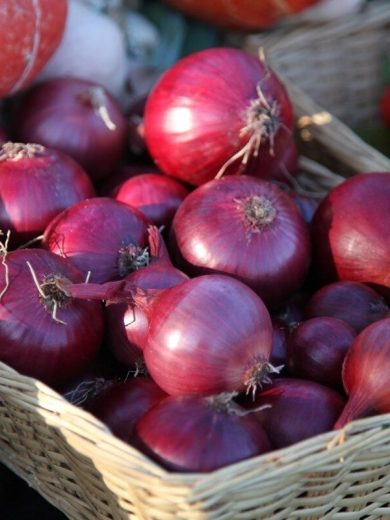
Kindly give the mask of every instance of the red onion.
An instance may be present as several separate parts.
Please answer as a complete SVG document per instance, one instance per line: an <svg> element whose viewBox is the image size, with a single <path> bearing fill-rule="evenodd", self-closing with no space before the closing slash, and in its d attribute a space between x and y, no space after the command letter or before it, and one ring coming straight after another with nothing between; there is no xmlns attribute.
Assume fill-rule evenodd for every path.
<svg viewBox="0 0 390 520"><path fill-rule="evenodd" d="M281 321L276 318L272 319L273 331L272 349L270 361L272 365L277 366L282 366L284 367L287 363L287 351L288 329L286 325Z"/></svg>
<svg viewBox="0 0 390 520"><path fill-rule="evenodd" d="M272 446L276 448L283 448L321 433L331 430L344 405L344 399L334 390L314 382L295 379L287 379L281 378L275 380L272 386L257 395L255 400L245 406L249 409L269 405L269 407L254 413L262 425L268 436Z"/></svg>
<svg viewBox="0 0 390 520"><path fill-rule="evenodd" d="M195 190L183 201L174 218L171 230L173 249L179 251L178 263L184 270L192 274L216 272L229 274L244 282L258 293L268 306L277 306L302 285L310 263L310 243L308 229L296 206L287 194L270 182L246 176L240 176L211 181Z"/></svg>
<svg viewBox="0 0 390 520"><path fill-rule="evenodd" d="M365 328L356 338L348 352L343 365L343 381L345 389L349 397L348 401L341 415L335 424L335 428L341 428L350 421L365 416L374 410L380 413L390 413L390 386L389 382L390 364L390 317L376 322Z"/></svg>
<svg viewBox="0 0 390 520"><path fill-rule="evenodd" d="M116 194L121 185L128 180L138 175L151 173L156 174L162 174L153 164L141 163L131 163L124 166L114 173L100 184L98 188L99 195L106 196L115 197Z"/></svg>
<svg viewBox="0 0 390 520"><path fill-rule="evenodd" d="M125 382L116 384L99 393L93 400L88 407L89 411L109 427L113 434L125 442L131 442L134 433L136 424L149 410L160 402L166 395L151 379L143 377L130 379Z"/></svg>
<svg viewBox="0 0 390 520"><path fill-rule="evenodd" d="M390 235L389 231L390 213L390 173L367 173L353 176L331 190L318 209L313 222L314 251L319 273L327 280L344 280L355 281L377 286L390 296Z"/></svg>
<svg viewBox="0 0 390 520"><path fill-rule="evenodd" d="M291 134L293 123L292 108L285 89L276 76L263 62L239 49L227 48L213 48L197 52L180 60L163 75L149 95L146 106L144 122L145 139L150 153L160 168L167 174L194 185L199 185L225 173L242 173L265 152L277 146L277 141Z"/></svg>
<svg viewBox="0 0 390 520"><path fill-rule="evenodd" d="M138 439L144 451L170 470L179 471L208 472L263 453L269 451L269 442L263 429L251 414L246 415L244 410L235 403L229 401L223 396L204 397L194 396L167 397L148 412L138 423L136 429Z"/></svg>
<svg viewBox="0 0 390 520"><path fill-rule="evenodd" d="M149 173L135 176L126 181L118 188L115 199L122 202L137 208L155 225L169 225L176 211L189 192L183 185L171 178L164 175Z"/></svg>
<svg viewBox="0 0 390 520"><path fill-rule="evenodd" d="M247 170L246 174L279 182L291 185L298 170L298 151L292 136L287 133L283 139L278 139L274 144L273 149L260 151L260 155L256 161L251 161Z"/></svg>
<svg viewBox="0 0 390 520"><path fill-rule="evenodd" d="M102 86L80 78L63 77L48 80L40 83L26 93L16 106L16 110L14 114L14 132L18 139L25 142L34 142L63 151L80 163L95 181L107 176L113 172L121 160L125 145L126 123L125 118L117 102Z"/></svg>
<svg viewBox="0 0 390 520"><path fill-rule="evenodd" d="M293 376L314 381L318 383L338 389L342 388L342 365L346 354L356 335L355 330L345 322L332 317L319 317L310 319L302 323L292 331L288 345L288 363L289 371Z"/></svg>
<svg viewBox="0 0 390 520"><path fill-rule="evenodd" d="M55 218L46 229L44 235L44 245L53 252L66 258L86 276L90 271L90 280L94 282L102 282L122 278L132 271L144 265L148 259L148 255L145 249L147 242L147 220L140 211L127 205L108 198L93 198L79 203L64 211Z"/></svg>
<svg viewBox="0 0 390 520"><path fill-rule="evenodd" d="M329 316L343 320L359 332L372 323L390 316L390 309L386 304L383 298L375 291L366 285L356 282L341 281L327 285L318 290L309 300L306 307L306 316L309 318L323 316Z"/></svg>
<svg viewBox="0 0 390 520"><path fill-rule="evenodd" d="M109 346L117 359L126 365L132 367L142 365L142 350L146 341L148 326L148 316L141 308L125 303L119 303L105 308L106 324L107 324L106 337ZM150 264L128 275L127 280L136 287L144 290L153 289L163 289L174 286L188 279L186 275L174 267L171 262L163 240L156 227L152 226L148 229Z"/></svg>
<svg viewBox="0 0 390 520"><path fill-rule="evenodd" d="M40 145L14 143L8 142L1 147L0 152L0 227L3 231L11 230L11 244L19 245L32 239L41 234L52 219L62 211L78 202L94 195L94 189L87 175L75 161L58 151L46 149Z"/></svg>
<svg viewBox="0 0 390 520"><path fill-rule="evenodd" d="M1 265L0 288L1 292L0 309L0 359L25 375L31 376L53 385L59 385L68 381L75 377L89 365L97 354L103 334L103 315L100 303L73 300L67 294L64 288L69 282L82 283L84 276L67 261L45 250L26 249L4 254Z"/></svg>
<svg viewBox="0 0 390 520"><path fill-rule="evenodd" d="M184 282L171 288L161 291L145 309L149 319L149 327L144 352L144 357L148 371L157 384L170 395L189 394L209 395L219 393L254 389L274 368L268 363L272 345L272 324L267 310L260 298L249 288L233 278L221 275L205 275Z"/></svg>

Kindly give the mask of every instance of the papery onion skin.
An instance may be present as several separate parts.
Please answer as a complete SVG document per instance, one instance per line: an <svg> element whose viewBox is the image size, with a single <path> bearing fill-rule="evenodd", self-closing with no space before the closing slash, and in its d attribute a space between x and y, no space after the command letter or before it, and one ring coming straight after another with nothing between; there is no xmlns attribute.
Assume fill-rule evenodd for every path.
<svg viewBox="0 0 390 520"><path fill-rule="evenodd" d="M143 358L142 353L146 340L149 322L146 312L141 308L131 304L119 303L105 307L106 331L106 336L109 347L118 360L128 366L135 367L143 364ZM127 276L128 282L139 289L145 290L169 288L188 280L188 276L174 267L171 262L163 240L157 229L153 225L149 229L149 240L150 264Z"/></svg>
<svg viewBox="0 0 390 520"><path fill-rule="evenodd" d="M249 162L245 173L255 177L266 179L280 183L286 184L291 187L295 176L298 172L298 149L292 136L286 132L286 135L281 137L275 141L272 148L268 149L266 147L260 151L260 155L256 158L252 158Z"/></svg>
<svg viewBox="0 0 390 520"><path fill-rule="evenodd" d="M257 395L254 401L247 401L244 407L251 409L266 405L271 406L255 413L256 417L261 423L269 438L274 449L283 448L332 429L333 425L344 406L345 402L341 395L334 390L311 381L289 378L279 378L274 381L272 385Z"/></svg>
<svg viewBox="0 0 390 520"><path fill-rule="evenodd" d="M83 200L95 195L93 185L85 172L74 160L57 150L45 148L39 145L7 142L0 148L0 228L5 232L11 229L11 242L13 246L22 244L40 235L53 218L67 208Z"/></svg>
<svg viewBox="0 0 390 520"><path fill-rule="evenodd" d="M195 394L206 395L244 390L253 390L269 372L269 361L272 344L272 326L269 314L261 299L249 288L240 282L230 277L221 275L204 275L184 282L172 288L164 290L156 296L148 311L149 327L144 353L145 362L150 375L162 389L171 395Z"/></svg>
<svg viewBox="0 0 390 520"><path fill-rule="evenodd" d="M129 272L122 272L120 260L126 254L126 250L130 247L144 248L147 243L147 230L148 222L145 216L136 209L109 198L90 198L77 204L59 214L49 225L45 230L43 243L46 248L55 253L66 258L86 276L91 271L90 281L99 283L122 278Z"/></svg>
<svg viewBox="0 0 390 520"><path fill-rule="evenodd" d="M107 340L113 353L118 360L128 366L133 367L142 362L142 351L145 346L149 322L147 315L142 309L125 303L118 303L120 304L110 305L105 310L105 314L107 326ZM175 286L189 278L186 275L173 267L169 267L162 265L151 265L128 276L128 280L137 287L145 290L150 289L163 289Z"/></svg>
<svg viewBox="0 0 390 520"><path fill-rule="evenodd" d="M373 411L384 413L390 413L390 386L389 382L390 364L390 318L377 321L365 328L356 338L348 352L344 361L342 374L344 387L349 397L348 401L342 413L335 424L335 428L341 428L354 419L364 417Z"/></svg>
<svg viewBox="0 0 390 520"><path fill-rule="evenodd" d="M167 0L167 3L183 11L188 15L194 16L212 24L217 24L231 29L246 30L263 29L273 25L287 16L290 16L301 11L309 6L318 2L318 0L289 0L281 2L277 0L235 0Z"/></svg>
<svg viewBox="0 0 390 520"><path fill-rule="evenodd" d="M17 104L13 116L13 131L16 138L24 142L35 142L51 148L59 149L74 159L86 170L92 179L96 181L108 176L118 167L124 153L126 130L126 123L124 115L117 101L100 85L80 78L62 77L47 80L38 84L28 91ZM98 110L106 110L104 114Z"/></svg>
<svg viewBox="0 0 390 520"><path fill-rule="evenodd" d="M212 181L194 190L183 202L176 213L171 228L171 249L178 266L191 275L203 273L225 273L237 278L257 292L267 305L274 307L282 304L288 296L300 288L307 274L311 257L311 248L308 228L295 204L288 195L275 185L267 181L246 176L235 176Z"/></svg>
<svg viewBox="0 0 390 520"><path fill-rule="evenodd" d="M214 178L225 170L229 173L246 173L242 155L230 164L233 157L240 153L254 135L263 132L261 143L253 141L249 157L254 157L255 150L270 151L271 140L277 141L290 134L293 124L292 107L285 89L276 76L263 62L239 49L223 48L208 49L189 55L178 62L162 76L149 95L145 109L144 128L145 138L150 154L162 171L192 185L200 185ZM259 97L258 87L262 92L268 106ZM259 114L268 118L263 124Z"/></svg>
<svg viewBox="0 0 390 520"><path fill-rule="evenodd" d="M383 297L371 288L359 282L341 281L326 285L313 294L307 303L305 310L305 314L306 318L312 318L322 316L330 316L340 319L351 325L358 333L372 323L390 316L390 309L386 304Z"/></svg>
<svg viewBox="0 0 390 520"><path fill-rule="evenodd" d="M150 174L137 175L126 181L118 188L115 198L117 200L137 208L147 217L149 221L158 226L170 224L178 208L189 192L183 185L168 176L150 173Z"/></svg>
<svg viewBox="0 0 390 520"><path fill-rule="evenodd" d="M154 382L152 379L144 377L137 377L118 383L97 395L89 405L88 410L108 426L114 435L126 442L131 442L135 429L137 423L143 415L167 396Z"/></svg>
<svg viewBox="0 0 390 520"><path fill-rule="evenodd" d="M343 321L332 317L317 317L305 321L296 327L291 333L288 344L288 364L289 372L292 376L313 381L339 390L343 388L342 381L342 367L344 359L356 335L356 331L349 325Z"/></svg>
<svg viewBox="0 0 390 520"><path fill-rule="evenodd" d="M389 231L390 211L390 173L363 173L352 177L330 191L321 204L316 213L313 222L313 234L314 254L318 276L327 282L339 280L345 280L366 283L381 291L386 295L390 296L390 235Z"/></svg>
<svg viewBox="0 0 390 520"><path fill-rule="evenodd" d="M139 422L136 428L138 444L148 455L153 457L165 467L175 471L209 472L228 465L260 454L269 451L269 441L263 429L252 415L238 415L244 411L238 405L231 403L230 408L216 403L217 397L211 398L204 398L196 396L186 396L184 397L167 397L148 412Z"/></svg>
<svg viewBox="0 0 390 520"><path fill-rule="evenodd" d="M40 284L49 275L55 275L80 284L83 280L83 275L65 260L45 250L23 249L8 253L5 262L0 265L0 287L3 292L0 305L0 360L6 363L23 374L34 377L52 385L59 385L71 380L84 370L92 361L97 354L101 343L103 332L103 315L101 303L66 299L58 306L57 318L66 323L60 323L53 318L52 310L45 307L26 262L29 261ZM8 266L9 275L9 284L6 288L4 263Z"/></svg>

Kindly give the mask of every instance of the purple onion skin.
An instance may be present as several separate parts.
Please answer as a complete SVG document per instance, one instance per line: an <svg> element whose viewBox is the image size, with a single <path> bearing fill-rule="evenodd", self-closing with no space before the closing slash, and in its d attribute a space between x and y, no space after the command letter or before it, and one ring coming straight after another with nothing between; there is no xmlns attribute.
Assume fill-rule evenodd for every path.
<svg viewBox="0 0 390 520"><path fill-rule="evenodd" d="M200 185L214 178L232 157L243 149L255 133L252 128L247 129L248 119L256 120L256 111L248 118L246 114L259 98L258 88L260 84L268 105L277 105L279 110L278 121L274 134L274 147L278 148L276 143L281 139L284 143L294 123L292 106L284 86L273 72L258 59L241 50L221 47L208 49L194 53L181 59L162 76L151 92L146 103L144 122L145 139L150 153L156 163L165 173L192 185ZM270 148L270 140L265 134L268 128L263 128L260 150L256 157L254 151L249 154L250 162L262 162L262 157ZM247 166L240 157L230 165L228 173L243 173ZM235 78L233 85L231 77Z"/></svg>
<svg viewBox="0 0 390 520"><path fill-rule="evenodd" d="M361 283L348 281L342 281L329 284L321 288L311 297L306 306L305 313L307 318L326 316L337 318L343 320L359 332L372 323L390 316L390 309L387 305L383 297L371 288Z"/></svg>
<svg viewBox="0 0 390 520"><path fill-rule="evenodd" d="M76 160L88 173L95 182L110 175L118 166L124 153L126 134L126 119L115 99L103 88L92 82L80 78L62 77L52 79L42 82L26 92L19 102L13 116L14 130L17 139L23 142L33 142L60 150ZM106 109L111 123L107 125L97 110L89 100L88 93L100 88L100 98Z"/></svg>
<svg viewBox="0 0 390 520"><path fill-rule="evenodd" d="M166 226L170 224L178 208L189 193L188 189L174 179L164 175L149 173L135 176L124 182L118 189L115 198L117 200L137 208L147 217L149 221L158 226Z"/></svg>
<svg viewBox="0 0 390 520"><path fill-rule="evenodd" d="M303 322L291 332L288 347L288 361L289 373L294 377L311 380L342 391L342 367L344 359L356 335L355 330L349 325L341 320L330 317L317 317Z"/></svg>
<svg viewBox="0 0 390 520"><path fill-rule="evenodd" d="M143 363L143 356L142 351L146 341L149 323L148 316L142 308L120 303L121 304L111 305L105 308L106 330L106 335L107 341L113 353L118 360L128 366L133 367ZM129 275L127 279L140 289L163 289L172 287L188 280L188 276L183 273L166 262L156 262Z"/></svg>
<svg viewBox="0 0 390 520"><path fill-rule="evenodd" d="M153 407L158 404L161 400L167 396L154 382L151 378L140 377L127 380L129 381L119 383L112 387L102 391L88 406L88 411L94 415L109 427L113 434L124 441L130 443L134 434L137 422Z"/></svg>
<svg viewBox="0 0 390 520"><path fill-rule="evenodd" d="M196 396L168 397L153 408L138 422L136 429L139 446L149 455L169 470L185 472L209 472L234 463L267 452L270 448L269 441L263 429L253 416L249 415L239 416L234 411L243 411L236 403L231 410L216 406L210 399Z"/></svg>
<svg viewBox="0 0 390 520"><path fill-rule="evenodd" d="M183 202L176 213L171 228L171 250L178 266L190 275L217 273L228 274L238 279L249 286L272 308L279 306L292 294L301 287L307 274L311 258L311 251L308 227L290 196L275 185L263 180L245 176L235 176L209 182L193 191ZM247 204L253 203L263 197L272 207L269 211L274 212L271 217L248 216Z"/></svg>
<svg viewBox="0 0 390 520"><path fill-rule="evenodd" d="M375 411L379 413L390 413L390 386L389 382L390 364L390 317L378 321L368 326L357 336L347 354L343 366L342 376L345 390L348 395L348 401L342 413L335 424L335 428L341 428L354 419L362 418Z"/></svg>
<svg viewBox="0 0 390 520"><path fill-rule="evenodd" d="M233 278L221 275L205 275L187 281L161 292L155 299L149 310L149 327L144 353L145 362L151 376L161 388L171 395L199 394L206 395L244 390L257 372L254 384L258 384L259 370L266 367L270 357L272 345L272 326L269 314L261 299L249 288Z"/></svg>
<svg viewBox="0 0 390 520"><path fill-rule="evenodd" d="M247 400L245 407L249 409L265 405L271 406L254 413L266 432L274 449L286 447L314 436L331 430L345 403L343 397L334 390L314 382L295 379L280 378L275 380L272 386L257 394L254 401Z"/></svg>
<svg viewBox="0 0 390 520"><path fill-rule="evenodd" d="M58 386L71 380L83 371L93 361L99 350L103 334L103 314L100 302L72 300L58 310L57 317L67 324L59 323L53 319L51 312L45 308L26 263L28 260L35 271L40 284L47 275L56 274L77 283L83 282L83 275L67 261L45 250L21 249L7 255L10 283L1 300L0 307L0 360L6 363L23 374L33 377L53 386ZM1 264L0 290L5 289L4 268Z"/></svg>
<svg viewBox="0 0 390 520"><path fill-rule="evenodd" d="M55 253L66 258L86 276L91 271L90 281L99 283L122 278L119 262L119 258L121 249L130 245L145 247L147 243L147 232L148 222L145 216L138 210L109 198L100 197L89 199L73 206L59 214L49 225L45 230L43 243L46 248Z"/></svg>
<svg viewBox="0 0 390 520"><path fill-rule="evenodd" d="M314 258L318 277L325 283L340 280L353 281L368 284L383 294L386 298L390 298L390 236L388 226L390 218L390 172L378 173L373 172L356 175L332 189L321 203L317 210L312 223L313 245Z"/></svg>
<svg viewBox="0 0 390 520"><path fill-rule="evenodd" d="M0 228L4 231L11 230L11 247L17 247L41 235L45 228L59 213L77 203L95 195L93 186L87 174L74 160L62 153L55 150L44 149L39 152L35 152L28 157L22 157L18 159L5 159L0 162Z"/></svg>

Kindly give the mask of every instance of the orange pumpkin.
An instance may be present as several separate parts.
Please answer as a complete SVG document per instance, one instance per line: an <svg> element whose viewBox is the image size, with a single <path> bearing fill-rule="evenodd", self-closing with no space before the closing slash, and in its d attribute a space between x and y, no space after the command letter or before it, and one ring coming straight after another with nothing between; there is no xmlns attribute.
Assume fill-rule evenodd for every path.
<svg viewBox="0 0 390 520"><path fill-rule="evenodd" d="M0 97L12 94L28 86L35 77L39 73L56 49L61 39L64 30L67 12L67 0L0 0Z"/></svg>
<svg viewBox="0 0 390 520"><path fill-rule="evenodd" d="M234 29L251 30L269 27L280 20L289 15L295 14L309 6L318 2L318 0L166 0L170 5L180 10L189 15L194 16L208 22Z"/></svg>

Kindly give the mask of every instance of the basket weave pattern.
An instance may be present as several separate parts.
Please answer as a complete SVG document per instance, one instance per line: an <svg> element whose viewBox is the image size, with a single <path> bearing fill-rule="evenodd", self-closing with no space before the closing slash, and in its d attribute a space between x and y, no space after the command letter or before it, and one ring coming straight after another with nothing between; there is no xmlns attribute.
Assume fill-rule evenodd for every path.
<svg viewBox="0 0 390 520"><path fill-rule="evenodd" d="M240 520L286 520L290 519L373 520L390 518L390 414L353 422L340 432L330 432L290 447L242 462L209 474L173 474L165 471L136 450L113 437L104 425L89 414L70 404L55 392L36 380L23 376L0 362L0 459L73 520L122 520L131 518L157 520ZM306 157L302 158L301 186L309 190L326 191L344 179L332 172L341 167L343 175L368 170L390 170L390 161L361 141L344 125L334 117L333 112L349 124L358 122L349 102L359 104L365 108L358 114L365 118L375 117L373 100L380 90L376 85L365 99L367 67L358 72L356 63L374 67L374 53L379 58L382 51L372 53L367 46L379 49L389 41L390 4L387 9L381 6L345 24L315 30L303 37L299 32L279 38L275 48L269 39L268 49L271 62L287 81L294 104ZM292 78L294 69L293 63L305 48L314 48L309 37L318 43L324 36L328 43L321 52L321 82L312 78L319 70L318 61L310 61L311 75L303 64L296 78ZM354 82L356 100L342 97L337 86L332 86L334 71L329 62L346 77L346 67L351 78L362 78L360 83ZM356 47L356 62L334 64L337 48ZM246 41L253 52L265 42L255 34ZM362 38L348 43L348 34L356 34L357 29ZM326 81L330 82L325 93L316 94L315 87L324 87ZM320 162L311 157L314 142ZM296 85L303 87L318 103L298 89ZM286 60L282 66L277 63L278 58ZM360 59L364 50L368 58Z"/></svg>

